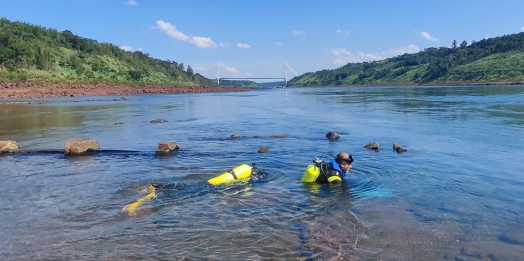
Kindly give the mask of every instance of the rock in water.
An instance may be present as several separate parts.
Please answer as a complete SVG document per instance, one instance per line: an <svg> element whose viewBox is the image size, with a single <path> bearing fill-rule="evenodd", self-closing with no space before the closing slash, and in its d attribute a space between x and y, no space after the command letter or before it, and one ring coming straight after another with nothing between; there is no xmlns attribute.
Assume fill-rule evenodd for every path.
<svg viewBox="0 0 524 261"><path fill-rule="evenodd" d="M65 155L70 155L74 156L83 155L89 150L96 150L100 149L100 145L99 144L96 140L92 139L86 139L82 140L78 140L68 141L66 144L64 152Z"/></svg>
<svg viewBox="0 0 524 261"><path fill-rule="evenodd" d="M326 134L326 138L328 138L330 140L335 141L333 140L337 140L341 137L340 136L338 133L334 132L329 132Z"/></svg>
<svg viewBox="0 0 524 261"><path fill-rule="evenodd" d="M370 143L364 146L364 148L370 149L372 150L379 151L379 144L377 142L373 142L371 143Z"/></svg>
<svg viewBox="0 0 524 261"><path fill-rule="evenodd" d="M408 150L401 147L401 146L395 143L393 145L393 150L398 153L406 152Z"/></svg>

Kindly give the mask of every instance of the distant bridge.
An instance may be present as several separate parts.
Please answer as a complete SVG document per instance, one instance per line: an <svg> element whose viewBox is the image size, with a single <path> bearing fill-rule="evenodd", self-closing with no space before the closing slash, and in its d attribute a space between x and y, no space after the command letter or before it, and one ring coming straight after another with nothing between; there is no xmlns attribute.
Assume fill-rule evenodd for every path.
<svg viewBox="0 0 524 261"><path fill-rule="evenodd" d="M283 88L287 86L287 71L288 70L284 69L284 77L233 77L221 78L219 77L219 73L220 63L217 63L217 75L216 82L217 80L217 85L220 85L220 80L283 80L284 82ZM286 62L284 65L290 68L292 72L296 74L296 73Z"/></svg>
<svg viewBox="0 0 524 261"><path fill-rule="evenodd" d="M287 79L283 77L277 78L279 77L271 78L259 78L249 77L245 77L243 78L220 78L218 79L225 80L239 80L250 79L254 80L259 79L278 79L285 80Z"/></svg>

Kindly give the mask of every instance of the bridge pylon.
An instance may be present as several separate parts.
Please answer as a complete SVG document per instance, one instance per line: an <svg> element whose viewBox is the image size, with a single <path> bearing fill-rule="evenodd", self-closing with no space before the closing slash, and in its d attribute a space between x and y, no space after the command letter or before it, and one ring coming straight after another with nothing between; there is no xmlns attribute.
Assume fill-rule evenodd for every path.
<svg viewBox="0 0 524 261"><path fill-rule="evenodd" d="M283 88L286 88L287 86L287 71L285 68L284 73L284 83Z"/></svg>
<svg viewBox="0 0 524 261"><path fill-rule="evenodd" d="M219 65L217 62L217 86L221 85L220 84L219 69Z"/></svg>

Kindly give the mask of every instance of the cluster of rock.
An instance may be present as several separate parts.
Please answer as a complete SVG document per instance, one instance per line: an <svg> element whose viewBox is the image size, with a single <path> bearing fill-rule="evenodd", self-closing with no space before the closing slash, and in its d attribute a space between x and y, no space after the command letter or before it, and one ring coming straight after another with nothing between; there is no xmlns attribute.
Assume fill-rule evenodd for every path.
<svg viewBox="0 0 524 261"><path fill-rule="evenodd" d="M95 152L100 150L99 142L93 139L82 139L80 140L72 140L67 142L64 151L63 149L63 154L67 156L75 156L84 155L90 152ZM21 151L16 141L0 140L0 153L36 152L40 151ZM179 150L179 146L174 141L166 141L159 143L156 153L161 155L170 153ZM331 141L336 141L340 139L340 134L330 131L324 136ZM365 148L379 152L379 143L375 141L364 146ZM398 153L406 152L407 150L396 143L393 143L393 150ZM262 146L258 149L258 153L267 153L271 149L267 146ZM287 134L278 134L267 136L270 138L286 138ZM163 123L167 121L161 119L153 120L150 123ZM232 139L240 139L241 137L235 133L229 136ZM261 136L254 136L251 138L261 138Z"/></svg>
<svg viewBox="0 0 524 261"><path fill-rule="evenodd" d="M339 133L332 131L328 132L325 136L328 140L333 141L337 141L339 140L341 136ZM368 144L363 147L369 149L379 152L379 143L375 141L373 142ZM399 153L405 152L408 150L395 143L393 143L392 147L394 152ZM265 146L263 146L259 148L258 153L266 153L269 151L269 147ZM272 135L268 137L270 138L285 138L288 136L285 134L276 134L278 135ZM236 134L231 134L230 137L232 139L240 139L241 137L240 135ZM254 136L251 138L261 138L261 136Z"/></svg>
<svg viewBox="0 0 524 261"><path fill-rule="evenodd" d="M91 152L95 152L100 151L100 146L97 140L93 139L83 139L79 140L72 140L67 142L63 151L64 156L78 156L85 155ZM15 141L0 140L0 153L17 153L30 152L37 153L41 151L37 150L31 151L26 151L20 150L18 143ZM170 141L165 142L160 142L156 151L156 154L164 155L180 149L176 142ZM45 150L40 152L49 152L49 150Z"/></svg>
<svg viewBox="0 0 524 261"><path fill-rule="evenodd" d="M364 148L370 149L378 152L379 150L379 143L375 141L375 142L370 143L364 146ZM398 144L397 143L393 143L392 147L395 152L400 153L405 152L408 150L402 147Z"/></svg>
<svg viewBox="0 0 524 261"><path fill-rule="evenodd" d="M270 135L269 138L279 138L279 139L283 138L287 138L287 134L277 134L273 135ZM268 152L270 148L267 146L261 146L258 151L258 153L266 153ZM230 137L232 139L239 139L242 137L237 134L231 134ZM262 138L262 136L252 136L252 138Z"/></svg>
<svg viewBox="0 0 524 261"><path fill-rule="evenodd" d="M332 141L336 141L339 140L340 136L341 135L336 132L331 131L326 134L326 138ZM375 141L373 142L368 144L363 147L369 149L379 152L379 143ZM392 147L395 152L400 153L405 152L408 150L395 143L393 143Z"/></svg>

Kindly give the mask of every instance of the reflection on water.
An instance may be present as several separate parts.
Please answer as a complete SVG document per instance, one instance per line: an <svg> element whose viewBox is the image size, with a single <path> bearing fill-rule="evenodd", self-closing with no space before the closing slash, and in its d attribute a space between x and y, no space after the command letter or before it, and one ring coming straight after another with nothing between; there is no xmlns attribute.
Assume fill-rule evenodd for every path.
<svg viewBox="0 0 524 261"><path fill-rule="evenodd" d="M44 99L28 104L0 104L0 139L17 141L23 149L61 149L68 139L96 138L104 150L136 150L136 153L100 153L89 156L67 158L60 154L0 154L0 220L0 260L60 259L117 260L203 260L519 260L524 254L524 230L521 224L524 208L522 190L524 186L522 128L524 113L524 87L518 86L472 87L397 87L277 89L245 93L131 96L124 100L78 98ZM336 153L348 150L356 160L343 185L301 184L300 177L313 158ZM254 163L267 174L247 182L215 187L207 184L207 180L235 166ZM176 141L182 150L167 156L154 156L154 150L161 141ZM330 130L342 135L338 142L329 142L324 136ZM362 147L375 140L381 145L378 153ZM392 143L397 143L409 150L402 154L393 153ZM122 208L142 198L132 214ZM269 147L268 153L257 153L261 146ZM163 124L149 123L154 119L165 119ZM241 138L231 139L230 134L236 134ZM155 194L150 197L152 184Z"/></svg>
<svg viewBox="0 0 524 261"><path fill-rule="evenodd" d="M0 134L5 135L12 133L31 131L38 129L65 128L74 127L90 120L95 121L103 120L102 115L97 113L88 114L91 112L98 112L101 110L120 109L124 108L123 104L116 104L100 106L54 106L15 104L16 105L6 104L0 104L1 118L2 122L9 123L0 125Z"/></svg>

